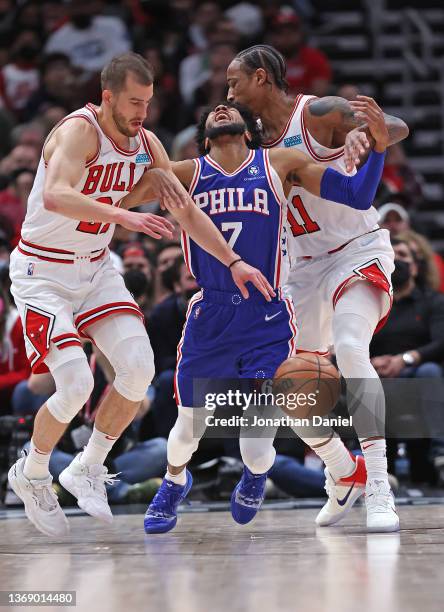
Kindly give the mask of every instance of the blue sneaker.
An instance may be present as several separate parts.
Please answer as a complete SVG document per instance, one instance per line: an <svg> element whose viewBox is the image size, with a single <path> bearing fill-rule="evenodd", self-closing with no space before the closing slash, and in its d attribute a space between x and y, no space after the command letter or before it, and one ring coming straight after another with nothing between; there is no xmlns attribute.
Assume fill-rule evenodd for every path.
<svg viewBox="0 0 444 612"><path fill-rule="evenodd" d="M256 475L250 472L248 468L244 466L243 474L241 480L235 488L231 497L231 512L235 521L240 524L245 524L249 522L254 518L261 506L265 496L265 486L268 472Z"/></svg>
<svg viewBox="0 0 444 612"><path fill-rule="evenodd" d="M183 486L173 483L164 478L158 491L146 512L144 520L144 529L147 534L156 533L164 533L173 529L177 522L177 506L184 500L191 488L193 481L191 473L186 469L187 483Z"/></svg>

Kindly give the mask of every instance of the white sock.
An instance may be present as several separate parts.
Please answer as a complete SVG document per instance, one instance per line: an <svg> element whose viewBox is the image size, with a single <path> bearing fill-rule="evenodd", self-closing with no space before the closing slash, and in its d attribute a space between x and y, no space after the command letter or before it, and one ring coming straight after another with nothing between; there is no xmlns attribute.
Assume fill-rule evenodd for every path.
<svg viewBox="0 0 444 612"><path fill-rule="evenodd" d="M94 425L94 428L88 443L80 457L80 463L87 465L103 464L108 454L119 437L100 432Z"/></svg>
<svg viewBox="0 0 444 612"><path fill-rule="evenodd" d="M34 480L43 479L47 478L50 474L49 469L49 464L51 453L52 452L46 453L37 449L32 439L31 440L28 457L27 455L24 465L23 472L26 478Z"/></svg>
<svg viewBox="0 0 444 612"><path fill-rule="evenodd" d="M186 470L185 468L178 474L174 475L172 474L167 470L165 477L168 480L176 484L181 486L185 486L187 479L186 474Z"/></svg>
<svg viewBox="0 0 444 612"><path fill-rule="evenodd" d="M388 480L386 450L386 439L360 439L360 443L365 461L367 473L367 480L376 479Z"/></svg>
<svg viewBox="0 0 444 612"><path fill-rule="evenodd" d="M315 448L311 447L314 452L322 459L334 480L337 481L341 478L351 475L355 469L355 462L349 452L340 438L335 435L326 443ZM310 439L310 444L318 444L322 442L322 440Z"/></svg>

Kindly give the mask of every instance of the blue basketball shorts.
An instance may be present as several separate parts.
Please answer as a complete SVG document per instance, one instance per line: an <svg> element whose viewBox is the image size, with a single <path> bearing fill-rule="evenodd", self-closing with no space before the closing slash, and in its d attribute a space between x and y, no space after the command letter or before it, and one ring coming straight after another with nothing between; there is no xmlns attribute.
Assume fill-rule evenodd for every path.
<svg viewBox="0 0 444 612"><path fill-rule="evenodd" d="M295 342L297 330L295 313L291 299L282 297L281 292L269 302L257 291L250 291L250 297L246 300L238 293L203 289L192 298L189 305L181 340L178 346L175 382L175 395L178 405L190 407L203 405L197 401L193 383L196 379L267 379L272 378L279 365L295 352Z"/></svg>

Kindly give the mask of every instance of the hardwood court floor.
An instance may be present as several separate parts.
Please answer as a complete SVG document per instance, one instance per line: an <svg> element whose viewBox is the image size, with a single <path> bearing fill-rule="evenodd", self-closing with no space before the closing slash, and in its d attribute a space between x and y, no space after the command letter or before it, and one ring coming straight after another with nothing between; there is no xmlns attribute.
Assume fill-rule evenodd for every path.
<svg viewBox="0 0 444 612"><path fill-rule="evenodd" d="M312 612L423 612L443 610L444 578L444 505L399 507L402 529L400 534L365 534L363 508L355 508L341 526L316 530L313 523L318 509L280 510L263 510L252 524L243 527L236 525L228 512L182 513L178 527L167 535L144 536L142 514L117 515L112 527L103 527L87 516L70 516L71 535L62 542L40 535L24 518L14 518L0 521L0 590L64 589L77 591L77 607L67 609L115 612L155 611L160 612L285 612L294 610Z"/></svg>

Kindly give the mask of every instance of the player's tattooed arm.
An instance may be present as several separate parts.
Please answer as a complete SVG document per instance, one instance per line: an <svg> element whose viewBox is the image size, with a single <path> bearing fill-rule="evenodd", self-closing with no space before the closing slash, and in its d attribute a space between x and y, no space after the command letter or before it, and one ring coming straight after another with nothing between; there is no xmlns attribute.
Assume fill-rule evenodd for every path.
<svg viewBox="0 0 444 612"><path fill-rule="evenodd" d="M369 108L375 101L371 98L359 95L355 101L350 101L337 96L328 96L314 100L307 105L308 123L310 131L316 136L320 142L326 146L333 148L344 146L344 154L347 170L351 171L359 161L363 161L368 154L368 149L374 146L374 140L371 135L366 117ZM407 125L402 119L383 113L384 118L389 134L389 145L399 142L407 137L409 133L409 129ZM321 123L321 131L319 131L319 123Z"/></svg>
<svg viewBox="0 0 444 612"><path fill-rule="evenodd" d="M349 132L357 128L363 129L367 128L367 123L361 112L365 110L370 99L366 96L358 96L357 101L349 101L343 98L336 96L327 96L316 100L308 104L308 111L311 116L319 119L334 130L333 139L333 145L341 146L345 143L344 136ZM391 115L384 113L385 122L388 129L390 138L389 145L394 144L406 138L409 133L408 127L403 120Z"/></svg>

